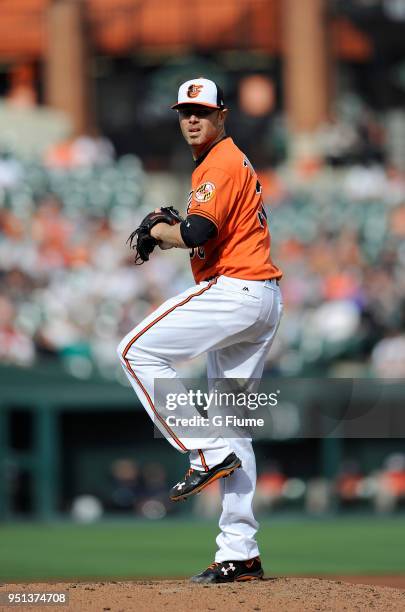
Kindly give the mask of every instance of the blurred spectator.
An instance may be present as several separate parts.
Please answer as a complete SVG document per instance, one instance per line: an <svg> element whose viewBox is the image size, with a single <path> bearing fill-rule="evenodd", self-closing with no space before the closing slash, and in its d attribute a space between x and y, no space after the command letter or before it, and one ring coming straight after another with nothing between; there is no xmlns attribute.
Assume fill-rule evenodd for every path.
<svg viewBox="0 0 405 612"><path fill-rule="evenodd" d="M111 502L113 509L123 511L136 511L144 496L144 489L141 483L140 475L140 471L135 461L125 458L114 461L111 468L112 483Z"/></svg>
<svg viewBox="0 0 405 612"><path fill-rule="evenodd" d="M373 371L377 377L386 378L392 378L405 379L405 334L396 333L390 337L386 337L379 341L374 348L371 356Z"/></svg>
<svg viewBox="0 0 405 612"><path fill-rule="evenodd" d="M358 501L361 496L361 487L363 480L363 476L361 472L359 464L355 461L349 460L343 463L335 483L335 492L339 500L342 505L348 504L352 504Z"/></svg>
<svg viewBox="0 0 405 612"><path fill-rule="evenodd" d="M167 480L166 469L160 462L150 462L140 467L134 460L127 458L115 460L111 466L112 488L109 504L111 510L131 513L150 519L161 519L170 511L175 510L170 502L168 496L169 485Z"/></svg>
<svg viewBox="0 0 405 612"><path fill-rule="evenodd" d="M151 462L143 466L142 471L142 477L144 485L144 497L147 499L162 499L167 497L168 484L167 480L166 471L162 464L155 462Z"/></svg>
<svg viewBox="0 0 405 612"><path fill-rule="evenodd" d="M377 512L384 513L394 512L400 502L405 500L405 454L398 453L388 456L384 464L383 469L378 478L378 485L375 500L375 508Z"/></svg>
<svg viewBox="0 0 405 612"><path fill-rule="evenodd" d="M326 163L334 167L349 166L354 165L365 169L365 165L374 164L381 165L384 161L385 139L385 133L381 124L369 109L363 109L356 122L340 118L333 121L319 129L317 135L318 147Z"/></svg>
<svg viewBox="0 0 405 612"><path fill-rule="evenodd" d="M284 488L288 478L282 473L280 465L276 462L270 462L262 468L263 469L258 476L254 503L255 507L255 511L260 512L264 510L270 510L282 500Z"/></svg>
<svg viewBox="0 0 405 612"><path fill-rule="evenodd" d="M64 141L52 146L47 152L45 156L44 163L51 168L76 168L101 165L110 163L114 157L114 149L112 144L106 137L94 137L82 135L72 140Z"/></svg>
<svg viewBox="0 0 405 612"><path fill-rule="evenodd" d="M7 364L14 363L23 366L27 366L32 365L34 358L34 346L32 340L15 326L15 309L11 301L4 295L0 295L0 361Z"/></svg>
<svg viewBox="0 0 405 612"><path fill-rule="evenodd" d="M167 481L166 471L163 465L155 462L145 464L142 470L142 477L144 489L142 501L139 506L139 513L146 518L153 519L159 519L165 517L169 509L172 509L173 504L169 501L168 494L169 485Z"/></svg>
<svg viewBox="0 0 405 612"><path fill-rule="evenodd" d="M195 496L193 508L193 512L196 516L207 519L212 518L217 518L221 510L221 497L219 480L215 481L204 490L204 495Z"/></svg>
<svg viewBox="0 0 405 612"><path fill-rule="evenodd" d="M351 157L358 145L358 136L353 125L342 121L337 121L322 127L319 131L318 136L319 146L326 162L332 166L338 166L345 165L350 162Z"/></svg>
<svg viewBox="0 0 405 612"><path fill-rule="evenodd" d="M9 189L13 187L19 183L22 179L22 167L19 161L10 154L4 151L0 151L0 188L5 188Z"/></svg>
<svg viewBox="0 0 405 612"><path fill-rule="evenodd" d="M62 204L54 196L50 196L40 202L37 209L33 215L31 227L32 238L37 247L37 265L40 271L51 271L54 269L62 269L69 264L68 246L73 230L73 226L64 216L62 212Z"/></svg>
<svg viewBox="0 0 405 612"><path fill-rule="evenodd" d="M305 482L298 478L289 478L283 472L279 463L274 460L265 464L258 477L254 502L255 509L258 513L267 511L271 512L279 507L295 507L303 501L306 489Z"/></svg>
<svg viewBox="0 0 405 612"><path fill-rule="evenodd" d="M305 509L308 514L317 515L326 513L330 510L333 498L332 491L332 483L325 478L315 477L316 478L311 478L307 484L307 491L305 501Z"/></svg>

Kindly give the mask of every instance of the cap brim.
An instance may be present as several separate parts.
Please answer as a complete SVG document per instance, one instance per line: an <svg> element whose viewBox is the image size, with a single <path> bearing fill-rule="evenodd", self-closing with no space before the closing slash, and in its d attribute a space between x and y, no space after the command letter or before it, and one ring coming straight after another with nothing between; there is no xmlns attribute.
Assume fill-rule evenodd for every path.
<svg viewBox="0 0 405 612"><path fill-rule="evenodd" d="M192 101L188 102L189 101L185 102L179 103L171 106L171 109L178 109L184 106L186 106L193 105L206 107L214 109L218 109L222 108L220 106L207 103L204 103L196 101Z"/></svg>

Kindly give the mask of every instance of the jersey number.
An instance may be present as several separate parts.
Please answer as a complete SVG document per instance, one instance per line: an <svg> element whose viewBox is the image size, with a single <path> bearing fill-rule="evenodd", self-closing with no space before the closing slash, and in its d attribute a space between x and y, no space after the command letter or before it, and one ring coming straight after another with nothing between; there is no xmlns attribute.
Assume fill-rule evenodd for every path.
<svg viewBox="0 0 405 612"><path fill-rule="evenodd" d="M200 246L201 247L195 247L191 248L190 253L190 258L193 259L196 255L201 259L205 259L205 252L204 248Z"/></svg>
<svg viewBox="0 0 405 612"><path fill-rule="evenodd" d="M266 227L266 222L267 216L262 203L260 209L257 213L258 220L260 225L263 229ZM256 175L253 167L249 160L245 157L243 161L243 165L249 170L252 177ZM255 194L259 196L262 192L262 186L257 178L255 188Z"/></svg>
<svg viewBox="0 0 405 612"><path fill-rule="evenodd" d="M257 218L258 216L259 223L262 228L265 228L267 223L267 214L262 204L260 208L260 209L257 213Z"/></svg>

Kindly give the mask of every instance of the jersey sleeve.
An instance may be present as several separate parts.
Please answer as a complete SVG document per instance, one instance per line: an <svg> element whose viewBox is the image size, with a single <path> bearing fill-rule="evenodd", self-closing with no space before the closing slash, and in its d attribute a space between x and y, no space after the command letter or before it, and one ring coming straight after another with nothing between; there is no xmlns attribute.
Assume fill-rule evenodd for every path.
<svg viewBox="0 0 405 612"><path fill-rule="evenodd" d="M233 201L236 195L236 186L232 175L219 168L212 168L206 170L202 178L193 190L190 204L188 210L188 215L200 215L210 220L216 225L218 232L220 231L228 215Z"/></svg>
<svg viewBox="0 0 405 612"><path fill-rule="evenodd" d="M188 215L187 218L180 223L180 231L183 241L187 247L192 248L204 245L208 240L216 235L217 229L214 223L207 218L200 215Z"/></svg>

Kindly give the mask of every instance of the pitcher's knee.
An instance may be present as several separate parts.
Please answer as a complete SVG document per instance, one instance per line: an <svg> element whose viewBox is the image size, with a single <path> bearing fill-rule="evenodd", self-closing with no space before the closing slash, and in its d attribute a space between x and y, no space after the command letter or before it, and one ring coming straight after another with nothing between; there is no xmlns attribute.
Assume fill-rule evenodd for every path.
<svg viewBox="0 0 405 612"><path fill-rule="evenodd" d="M142 349L140 343L132 344L131 346L131 340L126 337L119 343L117 349L117 353L120 360L123 365L126 366L128 361L134 364L137 362L142 360Z"/></svg>
<svg viewBox="0 0 405 612"><path fill-rule="evenodd" d="M148 362L150 361L150 356L147 350L140 339L132 344L128 338L124 338L118 346L117 351L119 357L121 361L124 365L130 364L132 367L141 368Z"/></svg>
<svg viewBox="0 0 405 612"><path fill-rule="evenodd" d="M116 350L117 352L118 357L122 363L124 360L124 355L127 344L125 341L126 339L125 337L118 345Z"/></svg>

